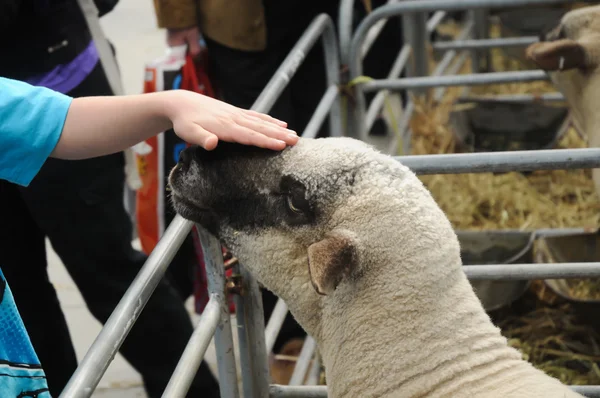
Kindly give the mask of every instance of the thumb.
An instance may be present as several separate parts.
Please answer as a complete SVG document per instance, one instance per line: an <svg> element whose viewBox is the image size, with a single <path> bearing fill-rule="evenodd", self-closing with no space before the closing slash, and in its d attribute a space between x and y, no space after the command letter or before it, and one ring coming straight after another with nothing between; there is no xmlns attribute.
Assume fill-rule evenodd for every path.
<svg viewBox="0 0 600 398"><path fill-rule="evenodd" d="M218 137L210 132L199 125L192 123L184 125L186 126L174 129L177 135L189 144L193 144L201 146L207 150L213 150L217 145L218 141Z"/></svg>

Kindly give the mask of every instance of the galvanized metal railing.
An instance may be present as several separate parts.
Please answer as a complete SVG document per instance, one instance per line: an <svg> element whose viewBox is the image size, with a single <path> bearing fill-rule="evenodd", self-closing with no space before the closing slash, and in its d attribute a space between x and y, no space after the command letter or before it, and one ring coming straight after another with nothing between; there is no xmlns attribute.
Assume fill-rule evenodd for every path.
<svg viewBox="0 0 600 398"><path fill-rule="evenodd" d="M390 4L380 7L367 16L357 29L348 47L343 47L340 55L331 19L325 15L318 16L307 29L254 104L253 109L267 113L300 65L309 50L322 36L326 59L328 87L302 136L313 138L329 114L331 136L343 135L339 84L347 81L340 82L340 57L344 60L346 53L350 68L350 80L361 75L361 59L368 49L363 44L364 36L380 19L406 13L436 11L429 21L422 19L411 28L430 32L444 17L445 11L478 9L522 5L563 3L568 1L550 0L421 0ZM327 397L326 386L301 386L308 373L308 384L317 384L320 368L315 341L308 335L299 357L289 386L270 385L267 359L288 310L284 302L279 300L265 328L263 322L261 297L256 281L243 267L239 267L244 295L236 295L239 347L243 397ZM89 397L92 393L184 240L192 228L193 224L177 216L173 221L83 359L61 397ZM219 242L198 225L196 229L204 250L210 299L164 393L164 397L181 397L187 391L214 333L218 363L221 397L240 397L230 320L227 304L223 261ZM481 26L485 26L485 12L470 19L459 41L433 45L437 51L447 51L445 66L434 71L434 76L412 76L402 79L396 79L406 65L411 50L424 47L422 41L414 40L402 48L387 79L358 84L356 88L358 103L365 92L401 89L414 89L537 80L547 78L541 71L491 73L455 76L441 76L450 69L450 59L462 52L498 46L526 45L530 40L507 39L503 42L482 37ZM588 168L600 167L600 149L574 149L439 155L403 156L395 158L419 175ZM600 263L470 265L463 268L469 279L508 280L549 278L600 277ZM365 127L373 120L376 107L381 107L382 101L378 100L367 113L364 107L357 106L352 112L356 125L352 131L355 136L364 137ZM582 233L585 229L536 230L538 236L552 236ZM589 397L600 397L600 386L570 386L575 390ZM407 130L412 105L409 101L400 124L402 131ZM514 101L530 101L534 96L509 96ZM472 30L479 30L479 40L467 40ZM560 94L547 94L549 100L562 101ZM347 21L340 17L340 33ZM426 33L413 33L413 37L423 38ZM342 0L341 8L351 2Z"/></svg>

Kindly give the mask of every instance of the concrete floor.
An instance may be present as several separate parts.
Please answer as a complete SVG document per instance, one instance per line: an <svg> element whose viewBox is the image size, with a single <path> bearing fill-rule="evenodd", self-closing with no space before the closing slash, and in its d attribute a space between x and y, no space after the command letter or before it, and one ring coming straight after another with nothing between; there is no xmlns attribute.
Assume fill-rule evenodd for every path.
<svg viewBox="0 0 600 398"><path fill-rule="evenodd" d="M166 48L164 31L157 28L152 1L144 0L122 0L111 13L102 18L101 23L107 37L116 46L118 60L126 93L131 94L141 93L143 85L143 69L145 63L163 54ZM78 357L81 359L100 331L102 327L89 313L78 290L59 259L48 244L50 278L54 283L66 315ZM114 397L133 398L141 398L146 397L142 387L140 375L119 354L111 364L93 396L104 398ZM211 343L206 358L216 371L214 349ZM186 303L195 324L198 317L192 313L192 300Z"/></svg>

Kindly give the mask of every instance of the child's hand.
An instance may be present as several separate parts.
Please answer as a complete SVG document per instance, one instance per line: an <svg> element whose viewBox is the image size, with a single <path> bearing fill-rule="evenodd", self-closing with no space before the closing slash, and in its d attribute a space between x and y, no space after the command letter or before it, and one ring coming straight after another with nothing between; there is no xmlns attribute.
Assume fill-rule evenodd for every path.
<svg viewBox="0 0 600 398"><path fill-rule="evenodd" d="M282 150L288 145L293 145L297 143L298 137L296 133L286 128L288 124L264 114L236 107L210 97L184 90L175 90L165 92L170 94L166 106L167 117L171 120L175 133L188 143L199 145L210 151L217 146L218 140L233 142L277 150Z"/></svg>

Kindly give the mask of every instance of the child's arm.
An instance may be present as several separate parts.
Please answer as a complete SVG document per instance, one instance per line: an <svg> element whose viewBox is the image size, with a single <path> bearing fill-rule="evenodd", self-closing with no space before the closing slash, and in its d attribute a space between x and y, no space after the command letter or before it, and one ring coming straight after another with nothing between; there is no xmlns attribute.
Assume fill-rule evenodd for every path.
<svg viewBox="0 0 600 398"><path fill-rule="evenodd" d="M117 152L168 129L173 127L176 134L187 142L200 145L210 150L215 148L219 139L278 150L284 149L286 144L293 145L299 140L295 133L285 128L286 124L261 113L241 109L211 98L187 91L177 90L148 94L114 97L98 97L76 98L71 103L60 139L51 156L66 159L76 159L97 156Z"/></svg>
<svg viewBox="0 0 600 398"><path fill-rule="evenodd" d="M0 77L0 179L27 186L49 156L65 159L78 159L100 156L120 151L172 127L188 143L201 145L208 149L214 149L219 139L281 150L287 144L294 145L299 139L293 132L285 128L286 124L263 114L241 109L211 98L187 91L170 91L132 96L72 98L46 88L32 86L26 83Z"/></svg>

